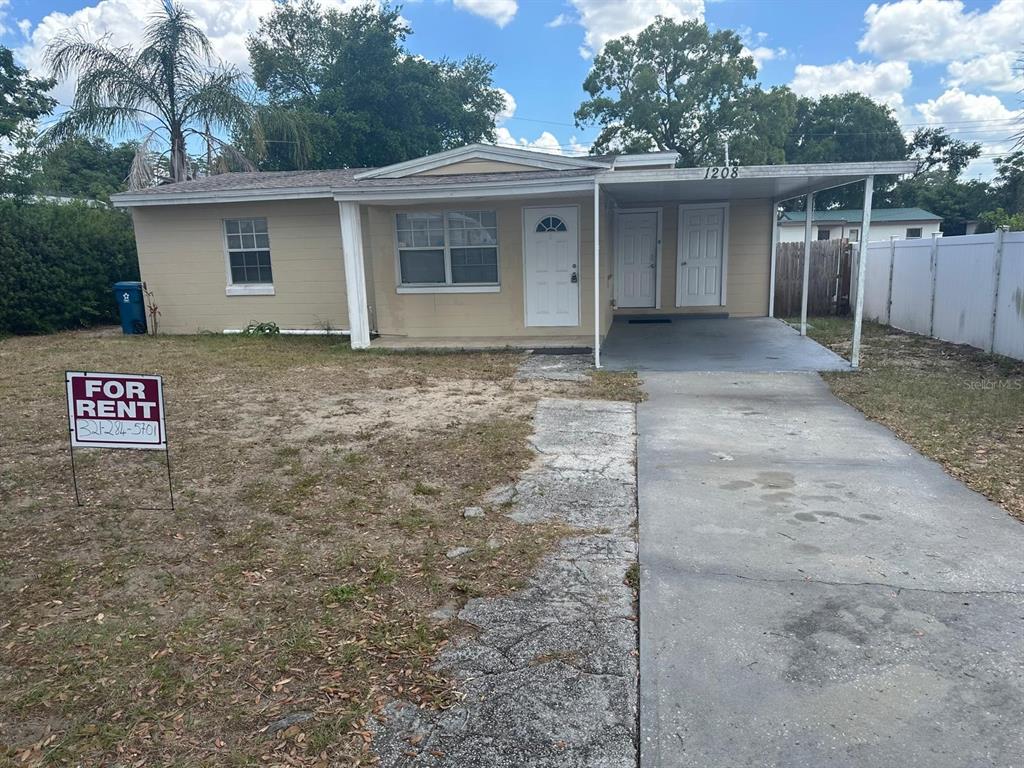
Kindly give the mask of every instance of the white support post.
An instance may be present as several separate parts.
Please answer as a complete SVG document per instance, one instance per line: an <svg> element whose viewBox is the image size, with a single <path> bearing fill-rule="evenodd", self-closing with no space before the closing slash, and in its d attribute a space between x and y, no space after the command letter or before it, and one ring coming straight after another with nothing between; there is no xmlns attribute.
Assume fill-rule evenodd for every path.
<svg viewBox="0 0 1024 768"><path fill-rule="evenodd" d="M593 216L594 226L594 257L593 270L594 290L594 363L596 370L601 368L600 348L601 342L601 314L600 287L602 280L600 265L600 184L595 178L594 187Z"/></svg>
<svg viewBox="0 0 1024 768"><path fill-rule="evenodd" d="M370 347L370 331L360 213L359 204L352 202L339 202L341 241L345 275L350 337L350 341L352 349L365 349Z"/></svg>
<svg viewBox="0 0 1024 768"><path fill-rule="evenodd" d="M801 313L800 336L807 336L807 319L809 282L811 251L811 243L814 193L809 193L806 197L806 203L805 207L806 213L804 239L804 256L801 303Z"/></svg>
<svg viewBox="0 0 1024 768"><path fill-rule="evenodd" d="M939 239L942 233L933 233L930 254L930 281L931 279L930 295L929 337L934 336L935 305L936 301L937 279L938 257Z"/></svg>
<svg viewBox="0 0 1024 768"><path fill-rule="evenodd" d="M870 233L871 214L873 194L873 176L867 176L865 184L862 225L860 237L857 270L857 276L856 295L854 311L854 325L851 352L851 367L855 369L859 368L864 296L864 284L866 276L866 266Z"/></svg>
<svg viewBox="0 0 1024 768"><path fill-rule="evenodd" d="M771 236L770 269L769 303L768 316L775 317L776 266L777 262L778 228L778 202L773 200L771 208L772 221Z"/></svg>
<svg viewBox="0 0 1024 768"><path fill-rule="evenodd" d="M891 325L891 311L893 299L893 286L896 246L897 236L890 236L890 249L889 266L887 290L886 314L885 325Z"/></svg>
<svg viewBox="0 0 1024 768"><path fill-rule="evenodd" d="M990 334L989 353L995 353L995 346L1000 295L1000 287L1004 247L1004 237L1008 227L1001 226L996 229L994 248L994 273L993 304Z"/></svg>

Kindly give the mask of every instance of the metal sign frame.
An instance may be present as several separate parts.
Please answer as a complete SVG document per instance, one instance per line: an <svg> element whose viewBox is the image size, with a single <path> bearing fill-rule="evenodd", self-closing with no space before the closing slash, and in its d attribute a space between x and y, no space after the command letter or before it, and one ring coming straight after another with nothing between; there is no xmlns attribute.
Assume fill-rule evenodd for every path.
<svg viewBox="0 0 1024 768"><path fill-rule="evenodd" d="M164 404L163 382L161 375L95 371L65 371L65 388L68 423L69 449L76 505L83 507L78 485L74 453L75 448L94 448L124 450L162 450L165 455L170 506L171 511L175 510ZM104 379L148 380L155 382L157 393L156 441L135 442L128 440L90 440L81 436L78 421L84 419L75 413L74 404L73 382L76 378L87 379L100 376ZM94 420L111 421L132 421L123 417L94 417Z"/></svg>

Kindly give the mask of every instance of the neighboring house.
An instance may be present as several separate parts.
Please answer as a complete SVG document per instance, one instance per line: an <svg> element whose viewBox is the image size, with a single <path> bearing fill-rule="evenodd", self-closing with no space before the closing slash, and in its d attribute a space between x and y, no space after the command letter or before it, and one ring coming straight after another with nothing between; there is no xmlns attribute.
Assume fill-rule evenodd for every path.
<svg viewBox="0 0 1024 768"><path fill-rule="evenodd" d="M870 241L888 240L892 238L904 239L927 238L940 231L941 217L920 208L893 208L889 209L873 209L872 214ZM862 227L862 210L856 209L814 210L812 221L812 240L848 239L853 242L859 241ZM804 228L806 216L804 211L782 212L779 222L780 242L800 241L804 240Z"/></svg>
<svg viewBox="0 0 1024 768"><path fill-rule="evenodd" d="M383 168L227 174L112 196L115 206L132 209L142 274L161 309L161 330L172 333L237 330L254 321L270 321L292 331L344 330L357 348L369 346L372 335L447 345L468 340L527 346L542 343L596 347L618 313L709 313L749 316L768 315L773 258L772 229L780 200L876 175L912 173L915 163L899 162L677 169L675 153L572 158L519 149L472 145Z"/></svg>

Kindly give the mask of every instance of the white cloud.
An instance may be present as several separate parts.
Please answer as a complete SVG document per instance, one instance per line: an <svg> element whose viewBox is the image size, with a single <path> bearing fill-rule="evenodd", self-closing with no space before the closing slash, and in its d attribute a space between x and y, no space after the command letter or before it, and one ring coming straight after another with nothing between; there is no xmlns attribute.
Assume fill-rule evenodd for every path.
<svg viewBox="0 0 1024 768"><path fill-rule="evenodd" d="M954 124L969 121L987 121L1004 120L1009 122L1016 114L1006 107L998 97L988 94L972 94L955 87L947 90L938 97L915 105L915 107L925 122L931 125Z"/></svg>
<svg viewBox="0 0 1024 768"><path fill-rule="evenodd" d="M44 58L46 45L67 28L80 29L92 40L108 35L110 45L140 45L146 20L160 7L156 0L100 0L72 13L52 12L43 17L31 30L24 30L26 42L14 50L21 63L37 74L45 72ZM256 29L260 17L271 15L275 5L274 0L251 0L241 3L230 0L180 0L181 4L195 15L197 23L208 36L217 58L248 70L248 54L245 44L247 35ZM55 95L62 102L67 103L74 93L71 83L58 84ZM361 0L320 0L321 5L339 8L349 8L359 4Z"/></svg>
<svg viewBox="0 0 1024 768"><path fill-rule="evenodd" d="M1019 0L1001 0L986 11L965 11L964 3L959 0L898 0L881 5L872 3L865 12L866 31L858 44L859 49L885 59L932 61L960 61L984 54L1019 49L1021 41L1021 31L1024 27L1024 4Z"/></svg>
<svg viewBox="0 0 1024 768"><path fill-rule="evenodd" d="M742 55L752 57L759 71L764 63L784 56L788 53L784 47L773 48L765 44L769 35L763 31L755 32L748 26L739 26L736 30L743 44Z"/></svg>
<svg viewBox="0 0 1024 768"><path fill-rule="evenodd" d="M499 146L515 147L560 155L575 156L587 155L589 149L589 145L580 144L576 136L572 136L567 145L562 144L556 136L549 131L544 130L534 139L523 137L516 138L507 127L498 127L496 131L496 139L495 144Z"/></svg>
<svg viewBox="0 0 1024 768"><path fill-rule="evenodd" d="M678 21L704 18L704 0L618 0L614 3L607 0L570 0L580 16L578 22L585 30L584 45L579 48L581 56L588 58L599 52L609 40L629 34L634 35L649 25L658 15Z"/></svg>
<svg viewBox="0 0 1024 768"><path fill-rule="evenodd" d="M868 63L856 63L848 59L831 65L797 65L791 87L798 94L814 98L829 94L839 94L849 92L859 92L898 109L903 106L903 92L912 83L912 72L905 61L889 61L878 64Z"/></svg>
<svg viewBox="0 0 1024 768"><path fill-rule="evenodd" d="M488 19L492 21L500 27L506 26L515 16L518 10L517 0L453 0L453 5L458 8Z"/></svg>
<svg viewBox="0 0 1024 768"><path fill-rule="evenodd" d="M504 99L504 107L495 115L495 121L496 125L501 126L514 116L517 106L516 100L509 92L499 87L495 89L499 91Z"/></svg>
<svg viewBox="0 0 1024 768"><path fill-rule="evenodd" d="M12 30L6 25L6 21L8 14L7 8L10 6L10 0L0 0L0 35L6 34Z"/></svg>
<svg viewBox="0 0 1024 768"><path fill-rule="evenodd" d="M1008 50L985 55L966 61L955 61L950 63L947 68L950 86L978 86L990 90L1010 92L1020 90L1024 85L1024 76L1016 71L1017 55L1014 51Z"/></svg>
<svg viewBox="0 0 1024 768"><path fill-rule="evenodd" d="M547 22L546 22L545 26L549 28L558 28L572 23L572 18L564 13L560 13L554 18Z"/></svg>
<svg viewBox="0 0 1024 768"><path fill-rule="evenodd" d="M937 97L914 105L922 121L929 126L944 126L953 136L968 141L979 140L982 144L982 153L988 155L1010 151L1013 143L1012 138L1014 119L1018 114L1006 107L998 97L990 94L974 94L953 86ZM973 161L966 171L968 176L990 177L993 173L992 158L988 157Z"/></svg>
<svg viewBox="0 0 1024 768"><path fill-rule="evenodd" d="M787 52L785 48L772 48L765 46L758 46L751 48L744 46L742 51L742 55L749 56L753 58L758 70L762 68L765 62L771 61L786 55Z"/></svg>

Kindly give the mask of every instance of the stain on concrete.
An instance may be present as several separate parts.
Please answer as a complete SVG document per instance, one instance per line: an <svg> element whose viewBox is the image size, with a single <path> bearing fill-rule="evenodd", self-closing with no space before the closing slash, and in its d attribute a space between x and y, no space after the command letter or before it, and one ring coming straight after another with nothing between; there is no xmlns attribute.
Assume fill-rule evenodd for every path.
<svg viewBox="0 0 1024 768"><path fill-rule="evenodd" d="M772 488L785 489L795 487L795 480L792 473L779 471L764 471L758 473L755 479L755 482L765 488Z"/></svg>
<svg viewBox="0 0 1024 768"><path fill-rule="evenodd" d="M753 487L755 483L741 480L733 480L720 485L719 487L724 490L738 490Z"/></svg>
<svg viewBox="0 0 1024 768"><path fill-rule="evenodd" d="M511 507L509 515L519 521L558 520L595 533L566 540L557 552L547 557L523 589L503 597L470 600L457 617L477 629L476 636L455 643L443 651L435 667L457 679L463 702L443 712L426 711L400 702L389 704L371 724L380 765L390 768L534 766L538 768L635 768L638 759L637 622L632 590L624 583L628 569L636 564L635 419L632 405L594 401L544 400L538 405L532 442L540 459L513 487L496 490Z"/></svg>

